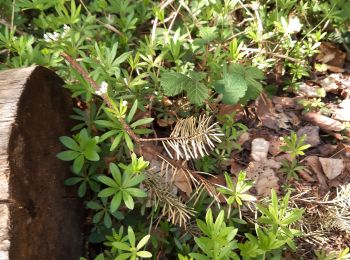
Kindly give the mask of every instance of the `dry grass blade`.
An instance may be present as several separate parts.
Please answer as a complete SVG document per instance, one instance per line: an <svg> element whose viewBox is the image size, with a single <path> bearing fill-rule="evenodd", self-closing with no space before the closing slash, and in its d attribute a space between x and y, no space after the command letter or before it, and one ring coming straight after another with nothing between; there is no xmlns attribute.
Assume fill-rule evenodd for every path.
<svg viewBox="0 0 350 260"><path fill-rule="evenodd" d="M173 154L171 150L175 152L177 160L181 158L186 160L199 158L209 154L208 152L215 148L214 142L220 143L221 141L219 137L223 135L217 127L217 123L211 124L211 117L204 116L200 116L199 118L194 117L190 117L185 119L180 119L176 124L172 133L169 138L162 139L163 145L170 157L173 158Z"/></svg>
<svg viewBox="0 0 350 260"><path fill-rule="evenodd" d="M183 227L188 223L192 216L194 216L195 212L192 208L190 208L186 205L177 197L171 193L170 188L167 183L164 182L160 176L153 173L150 173L144 183L147 188L150 195L153 201L153 206L158 207L161 203L161 212L162 216L167 216L168 220L174 224Z"/></svg>

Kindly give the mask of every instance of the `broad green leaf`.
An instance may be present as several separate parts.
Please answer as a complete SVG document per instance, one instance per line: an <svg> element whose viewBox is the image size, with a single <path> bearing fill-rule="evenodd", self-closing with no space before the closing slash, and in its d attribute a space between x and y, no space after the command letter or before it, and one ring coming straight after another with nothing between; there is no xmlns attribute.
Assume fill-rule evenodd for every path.
<svg viewBox="0 0 350 260"><path fill-rule="evenodd" d="M134 210L134 201L132 197L127 191L123 191L123 200L128 209L132 210L133 208Z"/></svg>
<svg viewBox="0 0 350 260"><path fill-rule="evenodd" d="M99 126L101 127L108 128L112 129L119 128L119 125L113 122L105 120L95 120L94 123Z"/></svg>
<svg viewBox="0 0 350 260"><path fill-rule="evenodd" d="M126 118L126 122L129 123L130 123L134 116L136 112L138 104L138 100L136 99L132 107L129 112L129 113Z"/></svg>
<svg viewBox="0 0 350 260"><path fill-rule="evenodd" d="M124 251L129 251L130 247L125 243L119 242L114 242L112 243L113 247L114 247Z"/></svg>
<svg viewBox="0 0 350 260"><path fill-rule="evenodd" d="M111 212L115 212L119 207L121 203L122 199L122 192L119 192L114 195L110 205L110 210Z"/></svg>
<svg viewBox="0 0 350 260"><path fill-rule="evenodd" d="M121 140L124 135L124 132L120 132L115 138L110 148L110 151L114 151L118 146Z"/></svg>
<svg viewBox="0 0 350 260"><path fill-rule="evenodd" d="M95 224L100 222L102 218L104 213L103 211L101 211L97 212L94 216L92 220L94 224L95 222Z"/></svg>
<svg viewBox="0 0 350 260"><path fill-rule="evenodd" d="M87 203L87 207L91 209L98 210L103 208L100 204L94 201L90 201Z"/></svg>
<svg viewBox="0 0 350 260"><path fill-rule="evenodd" d="M64 151L59 153L56 157L61 160L66 161L71 161L78 157L80 153L79 152L68 150L70 151Z"/></svg>
<svg viewBox="0 0 350 260"><path fill-rule="evenodd" d="M242 74L235 72L231 71L227 71L226 65L224 68L223 83L223 88L216 90L220 93L223 94L223 100L222 98L223 103L228 104L236 104L241 98L245 96L247 89L248 88L247 83Z"/></svg>
<svg viewBox="0 0 350 260"><path fill-rule="evenodd" d="M119 133L121 131L115 130L111 130L105 133L100 137L99 142L101 143L107 139Z"/></svg>
<svg viewBox="0 0 350 260"><path fill-rule="evenodd" d="M140 250L145 244L146 246L146 244L150 238L150 235L147 235L145 236L139 241L137 245L137 249Z"/></svg>
<svg viewBox="0 0 350 260"><path fill-rule="evenodd" d="M115 181L118 185L118 186L122 186L122 182L121 173L117 165L113 163L110 163L109 167L112 175Z"/></svg>
<svg viewBox="0 0 350 260"><path fill-rule="evenodd" d="M98 197L108 197L116 193L117 193L117 189L116 188L108 187L110 188L106 188L102 190L98 193Z"/></svg>
<svg viewBox="0 0 350 260"><path fill-rule="evenodd" d="M124 53L119 56L119 57L115 59L113 63L116 64L114 65L120 64L126 60L130 55L132 52L133 51L129 51L129 52Z"/></svg>
<svg viewBox="0 0 350 260"><path fill-rule="evenodd" d="M132 187L139 184L144 180L145 180L146 176L142 174L138 174L140 175L135 175L130 179L124 182L123 185L125 187Z"/></svg>
<svg viewBox="0 0 350 260"><path fill-rule="evenodd" d="M84 180L82 177L72 177L64 181L64 184L69 186L74 185Z"/></svg>
<svg viewBox="0 0 350 260"><path fill-rule="evenodd" d="M128 239L130 243L131 246L134 247L135 247L136 240L135 239L135 235L133 230L131 226L129 226L128 229Z"/></svg>
<svg viewBox="0 0 350 260"><path fill-rule="evenodd" d="M80 155L74 160L73 165L73 170L75 173L79 173L81 170L84 164L84 162L85 160L83 155L82 154Z"/></svg>
<svg viewBox="0 0 350 260"><path fill-rule="evenodd" d="M78 195L81 199L84 195L85 196L87 188L87 186L86 182L82 182L78 189Z"/></svg>
<svg viewBox="0 0 350 260"><path fill-rule="evenodd" d="M131 195L134 197L138 197L142 198L143 197L147 197L147 193L140 189L136 188L128 188L124 190L126 191Z"/></svg>
<svg viewBox="0 0 350 260"><path fill-rule="evenodd" d="M183 74L175 72L163 72L160 79L160 83L163 88L166 95L173 96L177 95L183 91L186 87L192 84L192 79L189 77Z"/></svg>
<svg viewBox="0 0 350 260"><path fill-rule="evenodd" d="M112 221L110 215L107 213L106 212L104 216L104 220L103 222L106 228L111 228L112 224Z"/></svg>
<svg viewBox="0 0 350 260"><path fill-rule="evenodd" d="M98 176L97 179L101 182L108 186L115 187L113 188L118 188L118 186L114 180L109 177L102 175L103 176Z"/></svg>
<svg viewBox="0 0 350 260"><path fill-rule="evenodd" d="M153 255L149 252L147 251L138 251L136 255L143 258L151 258L152 256Z"/></svg>
<svg viewBox="0 0 350 260"><path fill-rule="evenodd" d="M150 123L155 119L153 118L142 118L144 119L140 119L130 125L131 128L134 128L141 125L145 125Z"/></svg>
<svg viewBox="0 0 350 260"><path fill-rule="evenodd" d="M101 158L100 157L96 151L97 150L94 150L96 146L95 144L93 148L91 144L90 146L87 147L85 151L84 149L83 155L84 153L85 158L91 161L97 161Z"/></svg>
<svg viewBox="0 0 350 260"><path fill-rule="evenodd" d="M79 145L77 143L73 138L65 136L62 136L59 138L62 143L68 148L72 150L79 151L80 149Z"/></svg>
<svg viewBox="0 0 350 260"><path fill-rule="evenodd" d="M124 133L124 137L128 148L130 151L133 151L134 146L132 141L130 137L127 133Z"/></svg>
<svg viewBox="0 0 350 260"><path fill-rule="evenodd" d="M129 259L129 257L133 254L129 253L124 253L119 255L113 260L122 260ZM116 241L115 243L117 243Z"/></svg>
<svg viewBox="0 0 350 260"><path fill-rule="evenodd" d="M96 256L94 260L105 260L103 253L99 254L97 257Z"/></svg>
<svg viewBox="0 0 350 260"><path fill-rule="evenodd" d="M202 105L205 100L209 97L208 89L207 88L204 84L199 82L195 82L192 86L189 86L186 88L187 96L189 100L192 104L201 105Z"/></svg>

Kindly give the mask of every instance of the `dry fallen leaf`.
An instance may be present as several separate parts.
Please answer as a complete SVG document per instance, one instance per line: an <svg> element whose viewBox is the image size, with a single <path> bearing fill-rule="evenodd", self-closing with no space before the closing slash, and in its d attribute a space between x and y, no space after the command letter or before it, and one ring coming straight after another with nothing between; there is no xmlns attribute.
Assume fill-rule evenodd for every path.
<svg viewBox="0 0 350 260"><path fill-rule="evenodd" d="M322 42L320 46L320 51L316 58L317 61L330 66L331 68L335 67L339 68L343 68L346 57L346 53L340 50L335 44L327 42Z"/></svg>
<svg viewBox="0 0 350 260"><path fill-rule="evenodd" d="M275 109L271 100L265 94L261 94L257 100L256 101L256 113L259 119L264 126L274 130L281 128L285 128L284 129L288 128L286 121L289 121L288 120L287 116L282 113L278 114Z"/></svg>
<svg viewBox="0 0 350 260"><path fill-rule="evenodd" d="M304 170L299 170L298 173L299 176L303 179L308 182L315 182L315 179Z"/></svg>
<svg viewBox="0 0 350 260"><path fill-rule="evenodd" d="M315 125L319 126L321 129L329 131L334 131L338 132L343 130L344 128L343 124L342 123L338 121L323 115L317 113L311 112L307 112L309 113L304 114L304 119Z"/></svg>
<svg viewBox="0 0 350 260"><path fill-rule="evenodd" d="M343 159L324 158L319 158L323 171L329 180L335 179L335 178L341 174L344 168L344 166Z"/></svg>
<svg viewBox="0 0 350 260"><path fill-rule="evenodd" d="M323 191L328 191L328 186L327 181L323 172L321 164L319 160L319 157L315 156L309 156L304 159L306 163L306 166L309 166L316 175L319 182Z"/></svg>
<svg viewBox="0 0 350 260"><path fill-rule="evenodd" d="M344 121L350 121L350 99L345 99L347 100L343 100L339 105L339 108L334 111L335 117L333 117L337 120Z"/></svg>
<svg viewBox="0 0 350 260"><path fill-rule="evenodd" d="M257 191L258 195L265 196L269 196L271 193L271 189L278 191L279 187L278 183L279 179L274 172L281 167L281 163L279 163L273 160L264 160L266 161L254 162L250 162L246 170L248 178L255 181L255 188Z"/></svg>
<svg viewBox="0 0 350 260"><path fill-rule="evenodd" d="M280 105L282 108L287 109L303 109L303 107L300 103L300 100L304 98L302 97L292 97L294 98L288 97L282 97L274 96L272 99L273 103L276 105Z"/></svg>
<svg viewBox="0 0 350 260"><path fill-rule="evenodd" d="M246 142L250 140L250 134L247 132L245 132L241 134L238 138L237 143L241 146Z"/></svg>
<svg viewBox="0 0 350 260"><path fill-rule="evenodd" d="M319 93L321 93L322 88L318 87L319 86L311 85L306 83L302 83L299 88L296 92L296 94L306 97L311 97L309 98L315 97L319 97Z"/></svg>
<svg viewBox="0 0 350 260"><path fill-rule="evenodd" d="M264 139L262 138L255 138L252 142L251 157L256 161L262 161L267 159L267 155L269 150L270 143Z"/></svg>
<svg viewBox="0 0 350 260"><path fill-rule="evenodd" d="M281 149L280 148L284 143L284 142L280 137L276 136L277 137L272 137L270 141L269 152L271 155L275 156L281 153Z"/></svg>
<svg viewBox="0 0 350 260"><path fill-rule="evenodd" d="M319 127L317 126L304 126L297 131L297 136L300 137L304 135L305 134L306 136L305 143L310 145L311 147L315 147L319 145L321 141L320 139L319 132Z"/></svg>

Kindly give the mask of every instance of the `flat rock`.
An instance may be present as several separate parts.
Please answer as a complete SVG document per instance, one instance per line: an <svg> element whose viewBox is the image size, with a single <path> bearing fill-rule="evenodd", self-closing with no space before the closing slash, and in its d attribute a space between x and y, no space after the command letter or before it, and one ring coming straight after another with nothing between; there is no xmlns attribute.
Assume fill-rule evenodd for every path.
<svg viewBox="0 0 350 260"><path fill-rule="evenodd" d="M320 162L324 173L327 177L330 180L334 179L341 174L344 168L344 164L343 159L324 158L319 158L319 160Z"/></svg>
<svg viewBox="0 0 350 260"><path fill-rule="evenodd" d="M264 139L262 138L256 138L252 141L252 145L251 156L252 157L254 161L262 161L267 159L267 155L269 150L270 143Z"/></svg>

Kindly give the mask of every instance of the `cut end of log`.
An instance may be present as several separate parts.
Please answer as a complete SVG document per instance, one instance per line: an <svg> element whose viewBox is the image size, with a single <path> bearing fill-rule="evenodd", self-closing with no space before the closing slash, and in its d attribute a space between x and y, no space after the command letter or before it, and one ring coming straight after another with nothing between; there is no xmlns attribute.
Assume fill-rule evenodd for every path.
<svg viewBox="0 0 350 260"><path fill-rule="evenodd" d="M82 255L84 211L81 201L76 197L75 191L64 186L63 181L71 175L68 165L56 158L56 154L64 148L59 144L58 137L69 133L72 123L68 117L72 110L72 104L70 96L62 86L63 82L55 73L48 69L38 66L28 68L14 69L0 72L0 235L0 259L22 260L27 259L78 259Z"/></svg>

